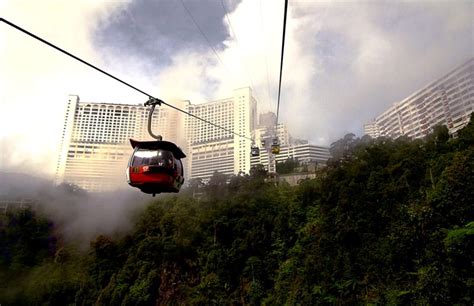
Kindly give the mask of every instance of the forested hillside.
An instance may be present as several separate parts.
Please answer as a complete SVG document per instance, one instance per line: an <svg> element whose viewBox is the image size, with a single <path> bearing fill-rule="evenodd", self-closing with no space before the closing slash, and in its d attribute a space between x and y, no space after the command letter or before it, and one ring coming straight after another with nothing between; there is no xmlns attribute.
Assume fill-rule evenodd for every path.
<svg viewBox="0 0 474 306"><path fill-rule="evenodd" d="M62 241L61 234L47 215L27 211L17 211L0 217L0 305L44 305L216 305L241 304L245 305L392 304L473 305L474 298L474 125L472 121L455 139L450 138L445 127L439 127L425 140L355 138L350 134L332 146L334 158L316 179L303 181L296 188L268 181L264 169L254 169L249 176L235 176L227 184L216 175L206 186L193 185L179 195L162 197L152 201L135 220L133 229L126 235L97 237L86 252L78 250L73 243Z"/></svg>

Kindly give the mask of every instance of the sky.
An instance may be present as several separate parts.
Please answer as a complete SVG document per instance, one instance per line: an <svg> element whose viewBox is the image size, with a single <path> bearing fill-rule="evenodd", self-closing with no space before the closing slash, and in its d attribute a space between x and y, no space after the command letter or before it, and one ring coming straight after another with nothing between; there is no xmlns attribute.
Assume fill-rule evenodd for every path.
<svg viewBox="0 0 474 306"><path fill-rule="evenodd" d="M283 0L155 0L115 1L3 0L0 4L0 16L52 42L162 100L185 99L198 103L231 96L233 89L251 85L260 112L276 111L283 16ZM287 124L292 135L318 145L328 145L348 133L363 134L363 125L393 104L440 77L474 55L474 1L290 1L289 2L279 121ZM82 101L143 104L148 98L38 42L1 22L0 25L0 171L30 172L47 177L54 175L68 94L78 94Z"/></svg>

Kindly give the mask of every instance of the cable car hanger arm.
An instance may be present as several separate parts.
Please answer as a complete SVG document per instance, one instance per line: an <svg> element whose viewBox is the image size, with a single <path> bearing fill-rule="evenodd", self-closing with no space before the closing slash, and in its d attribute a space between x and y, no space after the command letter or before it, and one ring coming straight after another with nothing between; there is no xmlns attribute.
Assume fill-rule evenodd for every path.
<svg viewBox="0 0 474 306"><path fill-rule="evenodd" d="M151 104L151 109L150 109L148 117L148 121L147 125L149 135L159 141L162 141L162 137L163 136L154 134L151 127L152 123L152 118L156 105L161 105L162 103L162 101L158 99L151 97L150 96L148 101L144 103L144 106L150 106Z"/></svg>

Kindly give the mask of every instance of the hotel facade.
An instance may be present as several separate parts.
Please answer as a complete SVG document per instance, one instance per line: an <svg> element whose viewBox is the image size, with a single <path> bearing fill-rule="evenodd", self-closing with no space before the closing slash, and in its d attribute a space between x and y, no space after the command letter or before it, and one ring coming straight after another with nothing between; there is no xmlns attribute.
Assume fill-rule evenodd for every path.
<svg viewBox="0 0 474 306"><path fill-rule="evenodd" d="M468 123L472 112L474 108L474 57L470 60L440 78L399 102L395 103L387 110L370 122L364 125L364 129L366 134L374 138L384 136L394 138L406 135L411 138L421 138L431 133L433 129L436 125L446 125L450 133L454 134Z"/></svg>
<svg viewBox="0 0 474 306"><path fill-rule="evenodd" d="M288 158L295 158L302 162L316 162L324 165L329 157L328 148L310 145L306 142L296 142L292 140L285 125L280 123L276 130L281 146L281 152L278 156L269 153L272 140L275 135L275 115L271 113L264 114L260 117L261 125L257 127L257 103L249 87L234 90L229 97L200 104L192 104L188 101L171 101L173 105L188 112L193 115L213 123L218 127L165 106L156 108L153 115L152 130L157 134L161 134L163 139L176 143L187 154L183 161L186 182L192 179L200 179L206 182L216 172L228 175L235 175L241 173L249 173L251 167L262 163L269 172L275 172L275 163L284 161ZM67 106L59 156L56 171L56 183L71 183L90 191L96 192L109 191L119 188L127 188L125 170L132 151L129 139L152 140L147 131L149 109L141 105L83 102L75 95L70 95ZM261 154L257 157L250 157L252 140L261 147Z"/></svg>
<svg viewBox="0 0 474 306"><path fill-rule="evenodd" d="M212 122L217 125L225 128L226 130L217 127L190 116L185 117L185 128L188 145L188 150L187 154L189 159L188 178L198 178L207 181L216 171L227 175L236 174L241 172L248 173L251 167L250 158L250 150L256 122L257 103L249 87L234 90L233 95L227 98L196 105L190 104L188 108L189 113Z"/></svg>
<svg viewBox="0 0 474 306"><path fill-rule="evenodd" d="M57 184L64 183L71 183L87 190L96 192L113 190L120 186L124 186L125 178L125 171L128 160L133 150L129 142L130 138L141 140L152 140L147 131L148 109L141 105L81 102L78 95L69 95L68 100L61 140L61 147L57 164L55 180ZM184 119L182 114L165 107L161 107L156 109L153 115L152 130L162 135L164 139L186 146L183 133L175 127L184 125ZM178 103L184 108L190 102L180 101Z"/></svg>
<svg viewBox="0 0 474 306"><path fill-rule="evenodd" d="M148 109L141 105L107 103L81 102L78 95L69 95L61 141L61 146L56 171L56 183L72 183L89 191L98 192L114 190L125 185L125 169L132 150L128 139L152 140L147 131ZM235 89L232 96L220 100L194 105L186 101L172 101L173 105L192 114L226 128L227 131L164 106L155 109L153 116L152 129L155 133L162 135L164 139L178 144L187 156L183 161L186 179L197 178L208 180L215 171L226 174L248 173L250 169L250 148L256 121L256 101L252 95L250 88Z"/></svg>
<svg viewBox="0 0 474 306"><path fill-rule="evenodd" d="M285 161L290 158L294 159L303 164L315 163L319 165L326 165L327 161L331 156L328 147L318 146L310 144L305 140L298 140L291 137L285 124L279 123L275 130L274 122L265 120L264 121L261 115L259 125L255 132L255 139L257 144L260 144L260 156L251 156L251 166L262 164L269 173L276 173L276 164ZM275 155L271 153L271 149L272 141L276 134L280 145L280 153ZM264 114L267 120L270 114Z"/></svg>
<svg viewBox="0 0 474 306"><path fill-rule="evenodd" d="M307 164L314 163L321 166L325 166L329 158L331 158L329 148L320 146L312 145L308 143L303 144L286 144L281 146L279 154L275 155L272 154L270 149L260 151L260 156L252 157L252 166L262 164L266 170L272 173L276 172L276 164L279 163L284 162L289 158L297 160L300 164Z"/></svg>

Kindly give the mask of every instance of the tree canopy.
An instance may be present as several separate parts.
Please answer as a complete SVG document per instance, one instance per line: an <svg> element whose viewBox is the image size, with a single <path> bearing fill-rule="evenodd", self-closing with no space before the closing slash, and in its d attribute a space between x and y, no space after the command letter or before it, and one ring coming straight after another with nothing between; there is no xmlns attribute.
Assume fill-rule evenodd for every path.
<svg viewBox="0 0 474 306"><path fill-rule="evenodd" d="M99 236L91 243L88 251L83 253L64 243L48 217L29 211L20 211L2 216L0 220L0 276L7 282L0 286L0 301L8 305L39 304L157 305L166 304L214 305L221 304L319 305L334 304L404 304L469 305L474 302L474 251L474 123L472 119L470 124L458 133L457 138L451 138L444 127L436 128L433 134L423 140L358 138L350 134L334 144L332 148L334 158L316 179L306 180L294 187L265 180L266 172L260 168L253 169L250 175L227 177L217 174L206 184L196 179L183 194L157 198L135 219L133 230L125 235L115 237Z"/></svg>

